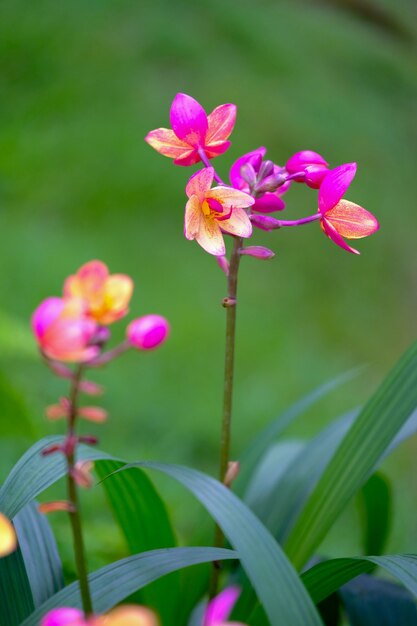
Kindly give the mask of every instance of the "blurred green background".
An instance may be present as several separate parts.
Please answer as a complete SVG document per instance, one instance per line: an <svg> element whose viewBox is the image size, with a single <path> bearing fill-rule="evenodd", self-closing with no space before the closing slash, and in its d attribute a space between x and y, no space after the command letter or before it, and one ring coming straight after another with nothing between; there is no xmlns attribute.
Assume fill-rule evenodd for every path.
<svg viewBox="0 0 417 626"><path fill-rule="evenodd" d="M223 372L225 280L214 259L183 237L184 185L192 170L177 167L146 145L142 138L153 128L168 125L169 105L178 90L194 95L209 111L222 102L236 102L239 112L231 149L214 163L225 178L232 162L242 153L266 144L269 157L280 164L300 148L318 151L333 165L355 160L359 170L348 197L374 213L382 223L379 233L359 243L360 258L345 253L324 237L317 224L268 234L256 232L253 243L271 246L277 254L269 263L244 258L240 281L233 453L236 457L259 429L300 396L335 375L360 364L369 364L359 377L332 394L292 429L291 435L309 436L334 417L364 401L416 334L417 282L416 235L416 184L417 7L412 0L310 2L306 1L190 0L74 0L70 2L3 0L0 9L0 288L0 394L1 478L34 439L62 428L45 422L44 407L66 392L66 384L52 378L37 356L29 330L29 315L44 297L60 294L63 279L91 258L103 259L114 272L128 272L136 281L130 316L159 311L172 323L172 338L164 348L154 354L130 354L93 377L108 388L102 404L110 411L111 421L100 429L101 447L129 459L160 458L216 472ZM396 484L395 500L400 512L393 527L392 550L416 550L417 442L409 442L388 462L387 471ZM86 501L93 564L99 564L120 548L111 519L103 515L99 492ZM358 551L354 508L337 525L326 549L333 554ZM170 483L163 486L182 534L195 525L199 510ZM307 215L316 210L316 192L298 187L287 195L287 220ZM61 549L65 552L66 524L56 519ZM125 320L114 329L115 341L124 335Z"/></svg>

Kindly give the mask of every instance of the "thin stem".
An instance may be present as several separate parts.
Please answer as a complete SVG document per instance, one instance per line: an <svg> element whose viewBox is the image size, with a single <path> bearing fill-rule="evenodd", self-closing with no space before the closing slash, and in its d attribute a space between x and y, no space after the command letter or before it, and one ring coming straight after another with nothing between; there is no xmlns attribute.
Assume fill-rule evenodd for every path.
<svg viewBox="0 0 417 626"><path fill-rule="evenodd" d="M223 417L222 421L220 455L219 480L224 483L230 457L231 439L231 427L233 392L235 344L237 293L238 273L240 261L240 249L242 245L242 239L235 236L230 261L228 280L228 295L223 304L227 308L226 331L225 361L224 382ZM212 598L217 594L219 582L220 571L218 563L214 563L213 568L209 592L210 598ZM222 547L224 543L224 536L221 528L217 525L215 529L215 536L214 543L215 547Z"/></svg>
<svg viewBox="0 0 417 626"><path fill-rule="evenodd" d="M99 367L108 363L125 352L131 348L131 344L127 339L120 344L114 348L103 353L94 359L88 362L88 367Z"/></svg>
<svg viewBox="0 0 417 626"><path fill-rule="evenodd" d="M198 153L205 167L213 168L214 172L214 179L220 184L224 186L228 186L227 185L221 178L214 169L209 160L204 150L205 149L199 148Z"/></svg>
<svg viewBox="0 0 417 626"><path fill-rule="evenodd" d="M68 434L67 439L68 447L67 458L68 474L67 478L68 496L70 502L73 506L73 511L69 512L73 538L74 552L83 608L86 617L93 615L93 609L91 596L89 587L87 567L85 550L80 513L80 509L77 486L72 473L75 462L75 452L73 442L75 435L75 430L77 414L77 406L79 390L83 368L81 364L76 371L73 379L70 397L70 413L68 421Z"/></svg>
<svg viewBox="0 0 417 626"><path fill-rule="evenodd" d="M300 220L276 220L277 222L277 227L296 226L297 226L313 222L318 220L322 218L322 214L318 212L318 213L314 214L314 215L299 219Z"/></svg>

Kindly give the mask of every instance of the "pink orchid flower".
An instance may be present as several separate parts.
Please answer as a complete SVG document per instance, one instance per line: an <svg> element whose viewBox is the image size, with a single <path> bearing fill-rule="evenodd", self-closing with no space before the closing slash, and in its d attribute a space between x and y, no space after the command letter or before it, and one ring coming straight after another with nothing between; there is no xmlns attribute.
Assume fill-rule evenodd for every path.
<svg viewBox="0 0 417 626"><path fill-rule="evenodd" d="M250 195L226 186L219 186L211 188L214 176L214 168L207 168L199 171L190 178L186 187L186 193L189 199L186 205L185 216L185 237L190 240L196 239L200 246L209 253L218 256L224 255L226 251L222 231L239 237L249 238L252 233L252 226L247 213L244 209L253 205L254 200Z"/></svg>
<svg viewBox="0 0 417 626"><path fill-rule="evenodd" d="M232 104L224 104L217 107L208 115L200 104L192 97L179 92L174 99L170 111L170 120L172 129L160 128L149 132L145 138L146 142L163 155L174 159L175 165L190 166L200 161L199 149L204 150L207 157L211 159L225 152L230 146L228 139L234 127L236 116L236 106Z"/></svg>
<svg viewBox="0 0 417 626"><path fill-rule="evenodd" d="M126 315L133 290L133 281L129 276L122 274L114 274L110 275L108 267L102 261L94 260L83 265L76 274L68 277L64 285L64 296L80 298L85 301L88 314L100 324L109 325Z"/></svg>
<svg viewBox="0 0 417 626"><path fill-rule="evenodd" d="M352 181L356 173L356 163L349 163L331 170L325 178L320 188L318 197L319 211L321 215L320 222L323 232L337 245L354 254L359 254L359 252L347 244L343 238L352 239L359 239L373 234L379 227L378 221L372 214L360 206L342 198Z"/></svg>
<svg viewBox="0 0 417 626"><path fill-rule="evenodd" d="M12 524L6 516L0 513L0 557L7 556L15 550L17 546L17 541L16 534L14 528Z"/></svg>
<svg viewBox="0 0 417 626"><path fill-rule="evenodd" d="M307 184L310 188L319 189L329 170L328 164L321 155L313 151L305 150L294 154L287 162L285 168L289 174L293 175L293 180ZM300 173L300 176L295 177L296 173Z"/></svg>
<svg viewBox="0 0 417 626"><path fill-rule="evenodd" d="M42 351L48 357L53 360L73 362L85 362L97 356L99 348L90 344L94 337L97 329L97 323L86 315L86 309L84 301L72 298L67 299L52 297L43 301L35 311L32 317L32 328L36 339Z"/></svg>
<svg viewBox="0 0 417 626"><path fill-rule="evenodd" d="M156 616L151 610L141 606L124 605L111 610L107 615L101 616L93 616L89 618L85 618L84 613L78 609L64 607L50 611L41 621L40 626L158 626L158 622Z"/></svg>
<svg viewBox="0 0 417 626"><path fill-rule="evenodd" d="M245 626L244 624L236 622L226 622L240 594L240 588L233 586L227 588L218 595L212 600L209 603L206 609L203 620L203 626Z"/></svg>
<svg viewBox="0 0 417 626"><path fill-rule="evenodd" d="M285 207L285 203L281 197L288 189L290 185L290 181L280 186L275 192L266 191L262 192L262 186L275 179L285 172L284 168L274 164L264 178L262 175L262 164L266 151L266 147L261 147L240 157L232 166L230 172L230 180L233 187L247 193L251 191L248 181L248 176L242 177L242 168L247 167L249 176L252 171L253 181L253 185L259 184L260 190L256 195L255 202L252 207L252 211L267 213L283 210ZM261 180L258 180L260 176Z"/></svg>

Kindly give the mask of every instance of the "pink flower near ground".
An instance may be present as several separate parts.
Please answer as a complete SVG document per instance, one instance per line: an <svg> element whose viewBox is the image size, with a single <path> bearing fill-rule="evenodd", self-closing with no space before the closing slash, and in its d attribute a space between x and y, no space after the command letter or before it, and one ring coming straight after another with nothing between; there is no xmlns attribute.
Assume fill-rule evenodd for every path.
<svg viewBox="0 0 417 626"><path fill-rule="evenodd" d="M11 553L16 549L17 545L17 541L16 534L14 528L12 524L6 516L0 513L0 557L4 557Z"/></svg>
<svg viewBox="0 0 417 626"><path fill-rule="evenodd" d="M170 329L168 321L160 315L150 314L132 321L127 328L127 338L130 344L137 349L142 350L150 350L154 349L163 343L168 337Z"/></svg>
<svg viewBox="0 0 417 626"><path fill-rule="evenodd" d="M67 299L52 297L43 301L35 311L32 317L32 328L36 339L42 352L51 359L60 361L77 362L85 362L97 356L99 348L89 345L97 331L97 325L94 320L86 316L86 309L85 304L82 300L73 298Z"/></svg>
<svg viewBox="0 0 417 626"><path fill-rule="evenodd" d="M324 180L320 188L318 200L321 217L320 222L323 232L337 245L354 254L359 254L359 252L347 244L343 238L352 239L359 239L373 234L379 227L377 219L369 212L360 206L342 198L352 181L356 173L356 163L349 163L331 170Z"/></svg>
<svg viewBox="0 0 417 626"><path fill-rule="evenodd" d="M129 276L122 274L110 274L107 266L99 260L93 260L82 266L76 274L68 277L64 285L64 296L81 298L85 301L87 313L100 324L106 325L114 322L128 314L129 304L133 290L133 281Z"/></svg>
<svg viewBox="0 0 417 626"><path fill-rule="evenodd" d="M287 162L285 168L289 174L294 175L300 172L300 176L293 179L299 182L303 182L312 188L319 189L329 170L328 164L321 155L313 151L305 150L294 154Z"/></svg>
<svg viewBox="0 0 417 626"><path fill-rule="evenodd" d="M286 170L278 165L272 164L272 171L267 173L265 178L262 177L262 169L263 158L266 153L266 147L261 147L244 155L235 161L230 170L230 180L233 187L250 194L250 186L248 182L248 174L252 173L254 187L257 182L266 184L270 180L272 181L281 175ZM252 211L261 212L265 213L279 211L285 209L285 203L281 197L289 188L291 182L286 182L272 192L266 190L256 194L255 202L252 207ZM241 174L245 174L245 167L247 171L245 177ZM257 180L261 173L261 181Z"/></svg>
<svg viewBox="0 0 417 626"><path fill-rule="evenodd" d="M185 166L193 165L201 160L198 150L202 148L209 159L213 158L225 152L230 145L229 137L234 127L236 116L236 106L232 104L224 104L217 107L208 115L200 104L193 97L178 92L171 106L170 119L172 129L160 128L149 132L145 138L146 142L163 155L174 159L174 164Z"/></svg>
<svg viewBox="0 0 417 626"><path fill-rule="evenodd" d="M141 606L124 605L114 609L107 614L102 616L93 616L87 619L84 617L84 613L78 609L64 607L50 611L41 621L40 626L158 626L158 622L155 615L151 610Z"/></svg>
<svg viewBox="0 0 417 626"><path fill-rule="evenodd" d="M254 199L248 194L226 186L211 187L214 175L214 168L207 168L199 171L190 178L186 188L186 193L189 199L186 206L185 215L185 237L190 240L195 239L204 250L216 256L223 256L226 251L222 232L246 238L252 235L252 226L245 209L254 204Z"/></svg>
<svg viewBox="0 0 417 626"><path fill-rule="evenodd" d="M230 586L224 590L209 602L204 615L202 626L245 626L244 624L236 622L228 622L227 620L240 594L240 589L235 586Z"/></svg>

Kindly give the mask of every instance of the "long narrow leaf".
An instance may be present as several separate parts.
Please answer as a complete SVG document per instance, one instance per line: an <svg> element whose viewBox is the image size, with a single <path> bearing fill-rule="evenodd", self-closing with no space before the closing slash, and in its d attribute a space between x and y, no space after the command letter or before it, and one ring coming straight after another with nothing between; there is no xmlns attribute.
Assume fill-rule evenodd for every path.
<svg viewBox="0 0 417 626"><path fill-rule="evenodd" d="M19 626L23 619L34 610L34 604L29 582L20 548L18 548L15 552L6 557L0 559L0 624L3 626Z"/></svg>
<svg viewBox="0 0 417 626"><path fill-rule="evenodd" d="M365 554L380 555L384 550L390 531L392 515L392 498L390 485L386 477L380 473L376 473L366 482L359 494L359 505L361 514L363 531L363 549Z"/></svg>
<svg viewBox="0 0 417 626"><path fill-rule="evenodd" d="M230 550L201 547L192 548L175 548L153 551L125 558L102 568L88 576L93 600L94 610L98 613L106 612L114 606L136 591L163 576L179 569L206 562L237 558L236 552ZM38 608L23 622L20 626L39 626L40 619L49 611L56 607L68 606L81 608L81 600L78 581L64 588Z"/></svg>
<svg viewBox="0 0 417 626"><path fill-rule="evenodd" d="M364 408L343 440L327 467L290 534L286 546L286 552L297 568L301 568L313 553L346 505L368 478L377 463L389 447L398 432L417 405L417 341L403 356Z"/></svg>
<svg viewBox="0 0 417 626"><path fill-rule="evenodd" d="M185 486L205 507L222 529L230 543L237 551L241 562L271 623L276 624L282 623L288 626L315 626L323 623L297 574L272 536L249 508L226 487L211 477L192 469L175 465L147 462L127 465L119 471L127 471L137 466L158 470L170 476Z"/></svg>

